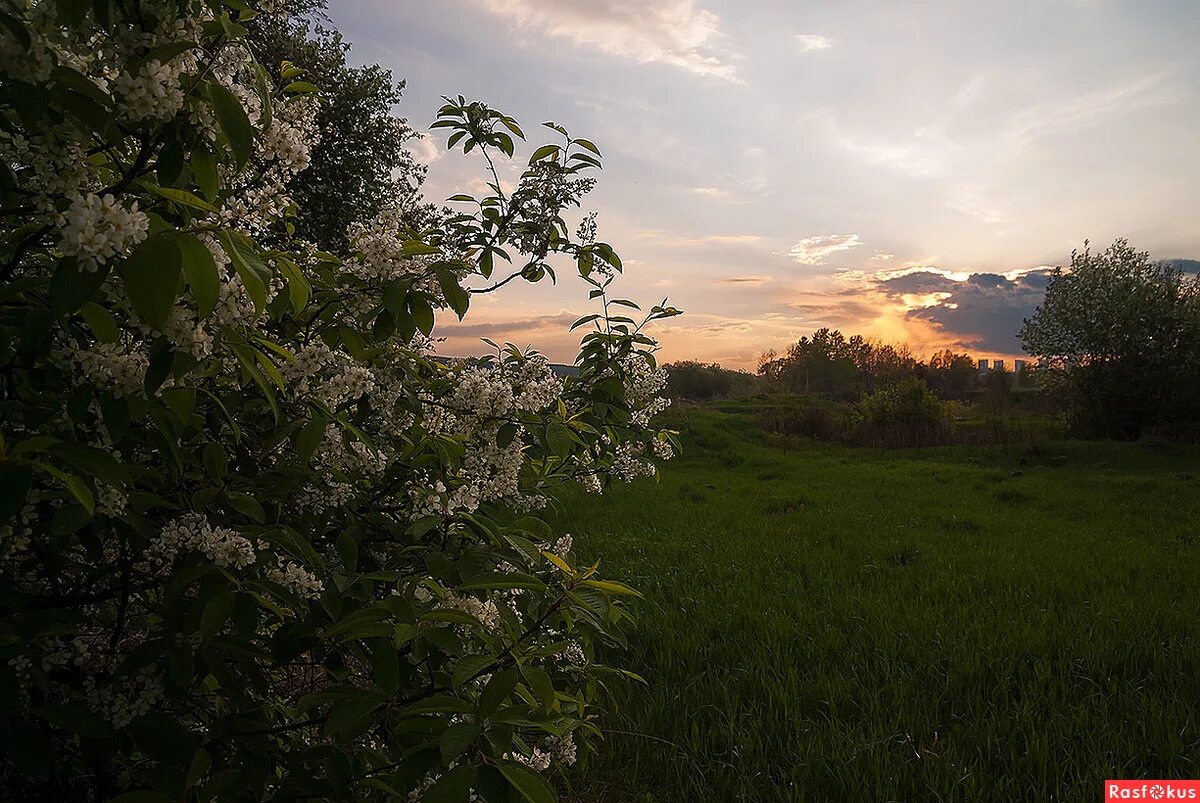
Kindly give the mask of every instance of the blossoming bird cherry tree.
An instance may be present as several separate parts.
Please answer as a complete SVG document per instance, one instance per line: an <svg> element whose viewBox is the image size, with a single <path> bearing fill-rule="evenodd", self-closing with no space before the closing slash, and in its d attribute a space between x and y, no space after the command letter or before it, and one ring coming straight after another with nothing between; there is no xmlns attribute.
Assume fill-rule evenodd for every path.
<svg viewBox="0 0 1200 803"><path fill-rule="evenodd" d="M610 481L655 473L653 459L671 456L674 436L651 425L664 381L643 325L678 311L661 305L634 321L606 291L621 261L588 219L573 233L562 217L591 188L600 150L552 123L554 142L535 149L516 188L506 194L493 165L525 137L516 121L479 103L448 99L435 125L449 130L448 147L484 153L493 194L451 198L458 208L432 230L413 231L395 210L351 227L348 254L326 254L305 241L285 188L307 164L319 94L297 65L257 65L244 44L244 23L259 11L247 0L43 0L0 10L0 641L0 787L21 799L158 801L298 799L556 800L547 778L597 742L596 697L615 670L598 662L597 646L621 642L629 588L576 563L570 535L553 531L540 514L557 487L575 482L599 493ZM451 362L430 347L438 317L466 315L472 295L550 276L567 259L589 284L601 311L584 318L578 376L559 378L542 356L507 345L486 359Z"/></svg>

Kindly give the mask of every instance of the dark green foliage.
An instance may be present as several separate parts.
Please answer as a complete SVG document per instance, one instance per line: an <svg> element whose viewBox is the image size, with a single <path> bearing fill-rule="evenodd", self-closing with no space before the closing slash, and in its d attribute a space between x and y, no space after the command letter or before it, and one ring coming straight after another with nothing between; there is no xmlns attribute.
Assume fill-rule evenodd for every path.
<svg viewBox="0 0 1200 803"><path fill-rule="evenodd" d="M663 366L668 375L668 395L673 398L701 401L749 391L755 384L755 377L747 372L727 369L715 363L706 364L695 361L679 361Z"/></svg>
<svg viewBox="0 0 1200 803"><path fill-rule="evenodd" d="M1025 324L1021 334L1026 351L1048 361L1053 369L1045 375L1062 389L1074 430L1083 435L1132 439L1151 433L1200 437L1200 279L1170 264L1151 262L1147 253L1135 251L1125 240L1118 240L1106 250L1093 254L1088 246L1072 254L1070 271L1055 269L1042 304Z"/></svg>
<svg viewBox="0 0 1200 803"><path fill-rule="evenodd" d="M404 82L395 80L389 71L377 65L354 67L346 63L350 46L339 33L323 24L322 12L327 0L310 0L285 18L266 14L249 23L249 42L259 62L278 77L281 64L288 61L303 72L303 80L320 88L320 111L317 118L322 137L311 153L311 166L291 181L289 188L298 205L295 227L324 250L336 251L345 245L348 224L369 219L390 203L399 203L409 210L413 225L419 228L430 219L431 209L423 205L417 192L425 176L425 167L416 161L407 146L420 135L393 111L401 101Z"/></svg>

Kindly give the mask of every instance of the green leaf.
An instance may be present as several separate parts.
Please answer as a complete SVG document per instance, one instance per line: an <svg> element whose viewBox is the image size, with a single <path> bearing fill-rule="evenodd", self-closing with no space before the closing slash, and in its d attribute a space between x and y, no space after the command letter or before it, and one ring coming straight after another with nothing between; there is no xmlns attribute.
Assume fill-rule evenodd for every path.
<svg viewBox="0 0 1200 803"><path fill-rule="evenodd" d="M222 445L216 442L207 443L202 452L202 462L210 476L219 482L225 475L229 461L229 457Z"/></svg>
<svg viewBox="0 0 1200 803"><path fill-rule="evenodd" d="M209 201L215 201L219 194L219 178L216 159L213 153L205 147L198 147L191 152L191 165L193 177L197 185Z"/></svg>
<svg viewBox="0 0 1200 803"><path fill-rule="evenodd" d="M348 572L354 572L357 566L358 554L358 544L356 539L347 531L342 531L338 536L335 543L337 551L342 561L344 566Z"/></svg>
<svg viewBox="0 0 1200 803"><path fill-rule="evenodd" d="M544 712L548 713L553 708L555 701L555 691L553 682L548 674L541 668L534 666L526 666L522 668L522 672L531 689L541 704Z"/></svg>
<svg viewBox="0 0 1200 803"><path fill-rule="evenodd" d="M201 615L200 628L201 640L206 643L219 634L221 630L232 614L236 596L234 592L227 589L216 594L205 606Z"/></svg>
<svg viewBox="0 0 1200 803"><path fill-rule="evenodd" d="M266 520L266 516L263 506L252 496L248 494L240 492L231 492L228 496L230 504L235 510L262 524Z"/></svg>
<svg viewBox="0 0 1200 803"><path fill-rule="evenodd" d="M475 677L483 670L495 663L495 659L489 655L474 654L465 656L458 661L452 674L452 685L456 688L460 688Z"/></svg>
<svg viewBox="0 0 1200 803"><path fill-rule="evenodd" d="M121 266L121 271L125 281L125 291L135 311L151 327L161 330L170 316L180 286L181 253L173 234L164 232L150 237L137 246Z"/></svg>
<svg viewBox="0 0 1200 803"><path fill-rule="evenodd" d="M428 337L432 332L434 325L434 310L426 297L422 295L414 293L409 295L408 306L410 314L418 330Z"/></svg>
<svg viewBox="0 0 1200 803"><path fill-rule="evenodd" d="M281 257L276 260L281 273L287 281L287 287L291 304L294 312L300 312L308 303L311 297L311 286L301 270L292 260Z"/></svg>
<svg viewBox="0 0 1200 803"><path fill-rule="evenodd" d="M467 582L459 586L459 590L489 590L528 589L543 591L546 589L546 583L535 576L516 572L489 572L473 577Z"/></svg>
<svg viewBox="0 0 1200 803"><path fill-rule="evenodd" d="M156 791L145 790L127 792L111 799L109 803L169 803L173 800L170 796Z"/></svg>
<svg viewBox="0 0 1200 803"><path fill-rule="evenodd" d="M80 313L98 340L104 343L115 343L119 338L119 331L117 323L109 311L95 302L88 301L80 309Z"/></svg>
<svg viewBox="0 0 1200 803"><path fill-rule="evenodd" d="M482 734L482 730L478 725L468 722L462 722L450 726L443 733L439 741L440 752L444 764L449 765L451 761L459 756Z"/></svg>
<svg viewBox="0 0 1200 803"><path fill-rule="evenodd" d="M602 156L601 152L595 144L589 140L581 138L572 141L576 144L592 152L597 156Z"/></svg>
<svg viewBox="0 0 1200 803"><path fill-rule="evenodd" d="M32 466L27 463L8 460L0 462L0 526L19 512L24 505L32 482Z"/></svg>
<svg viewBox="0 0 1200 803"><path fill-rule="evenodd" d="M409 257L423 255L432 255L441 253L440 249L434 246L429 245L419 240L405 240L402 245L402 252L404 256Z"/></svg>
<svg viewBox="0 0 1200 803"><path fill-rule="evenodd" d="M252 157L254 130L245 111L237 97L228 89L215 81L208 84L208 94L221 127L229 141L237 166L241 169Z"/></svg>
<svg viewBox="0 0 1200 803"><path fill-rule="evenodd" d="M582 585L596 589L610 595L617 596L632 596L641 598L643 595L634 589L622 583L614 581L610 581L592 580L590 579L582 581Z"/></svg>
<svg viewBox="0 0 1200 803"><path fill-rule="evenodd" d="M419 795L422 803L467 803L471 796L471 788L474 782L477 770L473 764L463 764L452 769L441 775L435 783Z"/></svg>
<svg viewBox="0 0 1200 803"><path fill-rule="evenodd" d="M381 706L381 699L371 695L367 695L359 699L336 702L324 725L324 731L327 736L334 736L352 729Z"/></svg>
<svg viewBox="0 0 1200 803"><path fill-rule="evenodd" d="M50 284L50 301L51 309L56 315L65 316L77 310L94 296L108 275L109 268L107 264L94 271L85 270L79 267L77 260L73 257L65 257L58 262Z"/></svg>
<svg viewBox="0 0 1200 803"><path fill-rule="evenodd" d="M255 62L255 87L260 100L260 124L261 130L265 131L270 128L273 120L273 112L271 94L271 78L265 67Z"/></svg>
<svg viewBox="0 0 1200 803"><path fill-rule="evenodd" d="M189 418L194 410L196 398L196 389L184 387L173 387L162 390L159 395L175 415L182 420Z"/></svg>
<svg viewBox="0 0 1200 803"><path fill-rule="evenodd" d="M191 234L181 234L176 237L176 243L180 251L182 269L192 294L200 318L206 318L213 310L219 297L220 279L217 266L211 252L198 238Z"/></svg>
<svg viewBox="0 0 1200 803"><path fill-rule="evenodd" d="M431 713L465 713L472 710L472 706L466 701L447 694L436 694L409 706L400 711L399 716L406 716Z"/></svg>
<svg viewBox="0 0 1200 803"><path fill-rule="evenodd" d="M70 704L53 704L44 706L37 712L54 726L88 738L103 738L109 736L111 732L107 723L100 717L82 706Z"/></svg>
<svg viewBox="0 0 1200 803"><path fill-rule="evenodd" d="M529 160L530 164L551 156L555 155L561 150L560 146L553 144L548 144L540 147L534 151Z"/></svg>
<svg viewBox="0 0 1200 803"><path fill-rule="evenodd" d="M570 430L567 426L559 422L552 422L547 429L547 442L550 449L557 456L568 456L572 450L574 443L574 439Z"/></svg>
<svg viewBox="0 0 1200 803"><path fill-rule="evenodd" d="M186 190L159 186L147 183L148 189L155 194L170 201L201 210L211 212L218 212L217 208L201 198Z"/></svg>
<svg viewBox="0 0 1200 803"><path fill-rule="evenodd" d="M523 765L514 762L502 761L497 764L500 771L525 800L531 803L559 803L557 795L542 775Z"/></svg>
<svg viewBox="0 0 1200 803"><path fill-rule="evenodd" d="M217 233L218 238L234 266L254 304L257 313L261 313L266 303L266 294L273 272L258 254L252 242L244 235L238 232L223 230Z"/></svg>
<svg viewBox="0 0 1200 803"><path fill-rule="evenodd" d="M456 275L448 269L443 269L436 272L439 284L446 302L457 315L461 321L468 309L470 301L469 294L462 288Z"/></svg>
<svg viewBox="0 0 1200 803"><path fill-rule="evenodd" d="M399 688L399 660L396 648L390 640L382 639L377 642L371 655L372 671L374 677L381 690L388 694L394 694Z"/></svg>
<svg viewBox="0 0 1200 803"><path fill-rule="evenodd" d="M312 93L320 91L319 87L309 82L303 81L296 81L290 83L284 87L284 92L291 93Z"/></svg>
<svg viewBox="0 0 1200 803"><path fill-rule="evenodd" d="M62 482L75 498L85 509L90 516L94 513L94 499L91 489L83 480L76 476L62 471L47 463L39 462L35 464L54 476Z"/></svg>
<svg viewBox="0 0 1200 803"><path fill-rule="evenodd" d="M485 686L479 697L479 711L481 716L486 717L496 710L509 696L514 689L519 679L519 675L515 667L494 673Z"/></svg>

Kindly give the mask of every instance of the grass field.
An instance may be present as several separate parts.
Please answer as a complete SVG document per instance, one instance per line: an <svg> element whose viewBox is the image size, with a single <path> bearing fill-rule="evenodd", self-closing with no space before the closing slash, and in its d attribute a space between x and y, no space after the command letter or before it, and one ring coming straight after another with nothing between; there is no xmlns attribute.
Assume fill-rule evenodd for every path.
<svg viewBox="0 0 1200 803"><path fill-rule="evenodd" d="M583 799L599 801L1098 801L1105 777L1200 777L1200 450L1185 447L1098 443L892 451L772 444L744 416L701 409L683 419L685 454L668 465L661 480L616 488L603 497L570 496L561 515L583 558L602 557L606 575L626 580L645 593L625 665L646 676L648 687L630 686L605 722L610 742L590 773Z"/></svg>

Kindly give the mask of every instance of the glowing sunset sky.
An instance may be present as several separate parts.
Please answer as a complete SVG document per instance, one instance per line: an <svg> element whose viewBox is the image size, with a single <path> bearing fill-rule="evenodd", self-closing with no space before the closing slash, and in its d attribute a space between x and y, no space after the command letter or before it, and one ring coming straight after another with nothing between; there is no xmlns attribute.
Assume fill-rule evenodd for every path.
<svg viewBox="0 0 1200 803"><path fill-rule="evenodd" d="M619 293L652 304L666 295L688 314L658 327L665 359L694 358L751 368L758 354L824 326L910 343L919 354L946 345L985 355L1018 355L1017 328L1041 298L1045 265L1063 264L1086 237L1102 246L1121 235L1161 259L1200 257L1200 0L944 0L940 2L651 0L331 0L329 16L354 46L351 61L382 64L409 83L400 111L419 130L429 126L443 94L465 94L516 116L534 142L541 120L553 119L601 145L606 167L584 209L599 212L600 237L614 244L627 265ZM440 329L447 353L477 352L481 336L538 346L555 360L571 361L577 340L565 328L589 309L585 287L564 270L559 282L476 298L465 326ZM443 137L435 135L417 149L430 168L424 195L439 202L483 174L478 155L445 154ZM517 178L523 158L504 177Z"/></svg>

